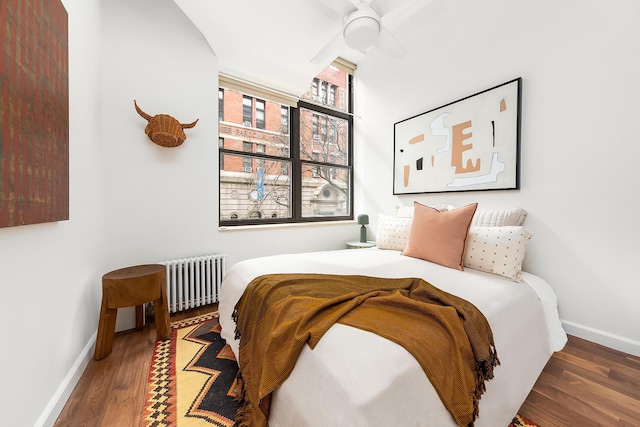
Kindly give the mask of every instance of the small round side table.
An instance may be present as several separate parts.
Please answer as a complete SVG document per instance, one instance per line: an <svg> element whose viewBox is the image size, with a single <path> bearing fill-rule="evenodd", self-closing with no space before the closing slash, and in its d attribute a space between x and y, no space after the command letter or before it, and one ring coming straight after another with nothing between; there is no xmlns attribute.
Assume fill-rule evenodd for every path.
<svg viewBox="0 0 640 427"><path fill-rule="evenodd" d="M348 241L350 242L346 242L347 248L350 249L358 249L375 247L377 242L373 241L362 242L358 241Z"/></svg>
<svg viewBox="0 0 640 427"><path fill-rule="evenodd" d="M163 340L170 338L170 326L166 290L166 269L164 265L156 264L145 264L114 270L102 276L102 301L94 356L95 360L100 360L109 355L112 351L117 313L118 308L136 306L136 330L142 329L142 308L144 303L153 301L157 338Z"/></svg>

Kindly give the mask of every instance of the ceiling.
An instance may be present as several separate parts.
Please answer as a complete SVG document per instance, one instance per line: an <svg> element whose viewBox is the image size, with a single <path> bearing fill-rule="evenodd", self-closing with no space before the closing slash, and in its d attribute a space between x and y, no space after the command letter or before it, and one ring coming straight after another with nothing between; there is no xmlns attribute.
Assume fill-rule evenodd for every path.
<svg viewBox="0 0 640 427"><path fill-rule="evenodd" d="M320 64L315 64L310 61L332 38L342 30L343 16L355 7L359 0L247 0L243 1L197 0L173 0L201 32L213 50L219 62L220 72L266 86L297 96L307 91L312 78L335 58L328 58ZM403 18L411 14L417 7L424 6L425 0L374 0L389 7L402 3L402 10L383 17L383 25L392 31ZM364 53L343 46L336 54L357 65L365 59ZM344 11L341 15L337 11Z"/></svg>

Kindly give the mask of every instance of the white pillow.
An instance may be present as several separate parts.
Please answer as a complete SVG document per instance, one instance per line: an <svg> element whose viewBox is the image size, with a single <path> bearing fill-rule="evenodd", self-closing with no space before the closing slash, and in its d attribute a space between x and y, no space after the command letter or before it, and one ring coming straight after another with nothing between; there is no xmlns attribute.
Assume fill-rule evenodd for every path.
<svg viewBox="0 0 640 427"><path fill-rule="evenodd" d="M471 226L475 226L521 226L525 219L527 213L523 208L515 207L510 209L492 210L478 210L474 216Z"/></svg>
<svg viewBox="0 0 640 427"><path fill-rule="evenodd" d="M406 245L412 222L412 218L408 217L397 217L383 214L379 214L376 232L376 244L379 249L403 250Z"/></svg>
<svg viewBox="0 0 640 427"><path fill-rule="evenodd" d="M521 226L481 227L472 225L469 230L463 262L464 267L466 267L499 275L509 278L517 282L522 282L521 272L527 243L532 236L530 232Z"/></svg>

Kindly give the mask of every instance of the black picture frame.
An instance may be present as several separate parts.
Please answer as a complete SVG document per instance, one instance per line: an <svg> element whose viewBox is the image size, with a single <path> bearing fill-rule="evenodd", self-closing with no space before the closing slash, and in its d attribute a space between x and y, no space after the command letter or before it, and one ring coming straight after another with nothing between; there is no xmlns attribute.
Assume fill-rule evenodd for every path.
<svg viewBox="0 0 640 427"><path fill-rule="evenodd" d="M393 195L428 193L520 189L520 146L522 77L509 81L401 121L394 123L394 173Z"/></svg>

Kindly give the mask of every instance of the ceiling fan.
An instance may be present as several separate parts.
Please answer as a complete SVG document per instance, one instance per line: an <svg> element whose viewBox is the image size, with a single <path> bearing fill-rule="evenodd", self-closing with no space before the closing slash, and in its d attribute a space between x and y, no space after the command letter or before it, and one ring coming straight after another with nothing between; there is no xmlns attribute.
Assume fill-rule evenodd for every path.
<svg viewBox="0 0 640 427"><path fill-rule="evenodd" d="M400 57L407 53L405 49L385 26L383 20L386 21L389 14L398 15L419 3L425 3L424 1L410 0L370 0L366 1L360 0L356 5L349 0L316 0L311 4L315 4L316 8L333 19L343 15L343 28L312 58L311 63L321 64L338 56L345 46L364 53L373 46L394 57Z"/></svg>

